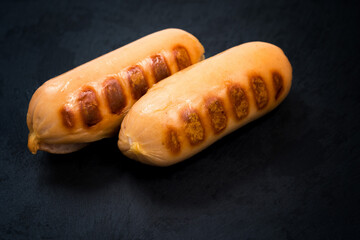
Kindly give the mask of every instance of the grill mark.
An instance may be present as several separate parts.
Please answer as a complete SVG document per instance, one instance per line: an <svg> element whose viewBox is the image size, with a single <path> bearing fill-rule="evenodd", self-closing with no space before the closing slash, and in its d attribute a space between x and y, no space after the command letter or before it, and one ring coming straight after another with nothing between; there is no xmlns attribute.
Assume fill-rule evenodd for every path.
<svg viewBox="0 0 360 240"><path fill-rule="evenodd" d="M71 108L67 106L63 106L60 111L61 116L63 125L68 128L73 128L75 125L75 118L74 114L71 109Z"/></svg>
<svg viewBox="0 0 360 240"><path fill-rule="evenodd" d="M120 114L123 109L126 105L126 98L124 94L123 90L120 84L117 79L114 78L110 78L104 81L104 93L106 97L107 103L111 113L116 114Z"/></svg>
<svg viewBox="0 0 360 240"><path fill-rule="evenodd" d="M178 134L176 130L170 127L168 127L168 128L165 139L165 144L166 148L170 150L171 152L175 154L180 152L181 146L180 142L178 138Z"/></svg>
<svg viewBox="0 0 360 240"><path fill-rule="evenodd" d="M249 112L249 102L244 90L239 86L237 85L232 85L228 87L228 96L232 105L234 114L237 119L240 120L244 119L248 114Z"/></svg>
<svg viewBox="0 0 360 240"><path fill-rule="evenodd" d="M217 134L221 132L226 128L227 122L227 118L223 104L221 100L217 98L213 97L211 97L205 101L209 116L211 124L212 127L215 134Z"/></svg>
<svg viewBox="0 0 360 240"><path fill-rule="evenodd" d="M146 93L149 87L146 79L142 69L140 66L134 66L130 68L129 68L127 72L128 76L128 80L131 90L132 97L136 100L137 100Z"/></svg>
<svg viewBox="0 0 360 240"><path fill-rule="evenodd" d="M101 114L99 110L99 106L94 89L87 87L79 94L78 103L79 101L80 111L83 122L86 126L90 127L96 124L102 120L102 118Z"/></svg>
<svg viewBox="0 0 360 240"><path fill-rule="evenodd" d="M191 145L196 145L200 143L204 140L205 136L205 132L199 116L195 111L185 110L182 114L182 118L185 124L184 129L185 134L189 141Z"/></svg>
<svg viewBox="0 0 360 240"><path fill-rule="evenodd" d="M272 75L273 84L275 91L275 100L277 100L282 92L283 92L283 79L281 75L277 72L273 72Z"/></svg>
<svg viewBox="0 0 360 240"><path fill-rule="evenodd" d="M177 47L173 49L174 53L178 67L179 71L191 65L192 64L188 52L184 47L180 46Z"/></svg>
<svg viewBox="0 0 360 240"><path fill-rule="evenodd" d="M265 108L268 103L269 99L268 95L268 91L265 83L263 79L259 76L254 76L250 78L250 85L253 92L257 108L260 110L264 108Z"/></svg>
<svg viewBox="0 0 360 240"><path fill-rule="evenodd" d="M152 63L151 62L152 69L155 79L155 83L160 81L165 78L171 75L170 71L166 62L163 56L159 54L156 55L151 57Z"/></svg>

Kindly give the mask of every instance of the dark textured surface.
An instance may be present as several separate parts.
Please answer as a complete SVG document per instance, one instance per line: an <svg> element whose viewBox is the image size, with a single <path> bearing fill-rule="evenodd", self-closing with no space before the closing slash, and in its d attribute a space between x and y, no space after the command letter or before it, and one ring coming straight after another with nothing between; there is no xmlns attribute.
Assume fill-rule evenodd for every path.
<svg viewBox="0 0 360 240"><path fill-rule="evenodd" d="M356 1L321 2L248 0L229 2L184 1L110 2L52 1L33 2L25 1L1 1L0 6L0 98L1 102L0 175L0 239L360 239L359 184L360 159L359 28L359 5ZM198 37L205 47L207 57L244 42L259 40L274 43L283 49L293 65L293 87L287 99L273 112L233 133L191 159L169 168L156 168L142 165L125 158L118 150L115 139L100 141L76 153L59 156L41 152L33 157L27 149L26 111L32 94L46 80L145 35L168 27L178 27L186 30Z"/></svg>

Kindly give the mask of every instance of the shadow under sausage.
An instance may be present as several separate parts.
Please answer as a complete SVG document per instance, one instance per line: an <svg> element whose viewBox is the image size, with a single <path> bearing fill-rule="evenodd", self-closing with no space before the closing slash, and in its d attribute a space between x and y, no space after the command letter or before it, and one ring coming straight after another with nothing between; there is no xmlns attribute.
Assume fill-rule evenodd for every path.
<svg viewBox="0 0 360 240"><path fill-rule="evenodd" d="M261 123L266 121L266 116L264 119L251 123L237 131L230 134L212 145L206 149L185 161L169 167L161 168L146 166L135 166L128 169L134 177L134 182L143 197L151 200L153 204L168 206L178 207L186 209L190 207L206 207L224 199L230 201L238 197L233 194L232 188L236 187L240 187L250 179L263 175L270 160L266 157L258 158L258 153L254 153L253 142L247 138L249 133Z"/></svg>
<svg viewBox="0 0 360 240"><path fill-rule="evenodd" d="M121 176L119 173L118 169L121 168L121 164L125 158L118 149L116 145L116 139L109 138L90 144L86 147L76 152L65 154L56 154L44 153L43 162L42 180L46 184L79 190L89 191L104 187L105 186Z"/></svg>

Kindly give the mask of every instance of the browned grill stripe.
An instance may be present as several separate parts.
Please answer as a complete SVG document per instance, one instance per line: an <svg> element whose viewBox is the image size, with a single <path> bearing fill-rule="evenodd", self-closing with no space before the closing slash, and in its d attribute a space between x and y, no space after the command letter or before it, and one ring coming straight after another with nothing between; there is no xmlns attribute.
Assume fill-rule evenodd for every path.
<svg viewBox="0 0 360 240"><path fill-rule="evenodd" d="M242 120L243 119L248 115L249 111L249 102L244 90L239 86L237 85L232 85L228 87L228 95L235 115L238 120Z"/></svg>
<svg viewBox="0 0 360 240"><path fill-rule="evenodd" d="M196 145L203 141L205 137L205 132L199 116L195 111L186 110L182 113L182 117L185 124L184 128L185 134L189 141L191 145Z"/></svg>
<svg viewBox="0 0 360 240"><path fill-rule="evenodd" d="M114 114L120 114L122 110L126 105L126 98L123 92L123 90L120 84L117 79L113 78L110 78L104 81L104 94L105 94L110 112Z"/></svg>
<svg viewBox="0 0 360 240"><path fill-rule="evenodd" d="M169 127L166 134L165 140L165 144L166 148L167 148L173 153L179 153L181 148L181 146L180 142L178 138L178 135L175 129Z"/></svg>
<svg viewBox="0 0 360 240"><path fill-rule="evenodd" d="M277 72L273 72L272 76L273 84L275 91L275 99L276 101L282 92L283 90L283 79L281 75Z"/></svg>
<svg viewBox="0 0 360 240"><path fill-rule="evenodd" d="M163 79L169 76L170 76L170 71L166 62L162 55L158 55L160 54L151 57L152 63L152 68L155 79L155 82L158 82Z"/></svg>
<svg viewBox="0 0 360 240"><path fill-rule="evenodd" d="M181 46L177 46L179 47L174 48L174 53L178 67L179 71L191 65L191 60L187 50L183 47Z"/></svg>
<svg viewBox="0 0 360 240"><path fill-rule="evenodd" d="M129 68L127 72L128 74L128 80L131 88L131 92L132 96L135 100L137 100L146 93L149 87L146 79L142 69L140 66L135 66L130 68Z"/></svg>
<svg viewBox="0 0 360 240"><path fill-rule="evenodd" d="M88 87L82 91L79 95L78 101L79 103L81 116L83 121L85 125L89 127L94 125L101 121L102 119L101 113L100 113L98 104L98 100L97 100L95 91L92 88Z"/></svg>
<svg viewBox="0 0 360 240"><path fill-rule="evenodd" d="M71 108L67 106L63 106L60 112L62 117L62 122L65 127L69 128L73 128L75 124L75 118L74 114L71 109Z"/></svg>
<svg viewBox="0 0 360 240"><path fill-rule="evenodd" d="M211 124L211 125L213 129L216 134L219 133L225 129L227 124L227 118L223 104L221 100L214 97L213 97L206 100L206 106L208 111Z"/></svg>
<svg viewBox="0 0 360 240"><path fill-rule="evenodd" d="M259 76L254 76L250 78L250 85L253 92L256 104L258 109L260 110L264 108L265 108L268 103L269 99L268 95L268 91L265 83L263 79Z"/></svg>

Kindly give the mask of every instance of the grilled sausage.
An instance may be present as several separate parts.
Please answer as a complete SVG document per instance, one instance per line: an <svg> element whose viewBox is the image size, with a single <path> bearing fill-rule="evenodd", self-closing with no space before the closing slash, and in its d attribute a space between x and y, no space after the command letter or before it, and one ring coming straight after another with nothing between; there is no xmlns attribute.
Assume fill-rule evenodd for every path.
<svg viewBox="0 0 360 240"><path fill-rule="evenodd" d="M27 123L29 130L28 147L32 153L42 150L54 153L68 153L78 150L88 143L117 134L123 118L130 108L151 86L174 73L202 60L204 51L203 47L195 37L184 31L177 29L167 29L149 35L67 72L44 83L34 94L30 102L27 115Z"/></svg>
<svg viewBox="0 0 360 240"><path fill-rule="evenodd" d="M231 132L269 112L284 100L290 90L292 77L292 67L281 49L271 44L260 42L252 42L235 47L195 65L170 77L153 88L135 104L124 119L119 135L118 146L123 153L129 157L151 165L166 166L176 163L190 157Z"/></svg>

